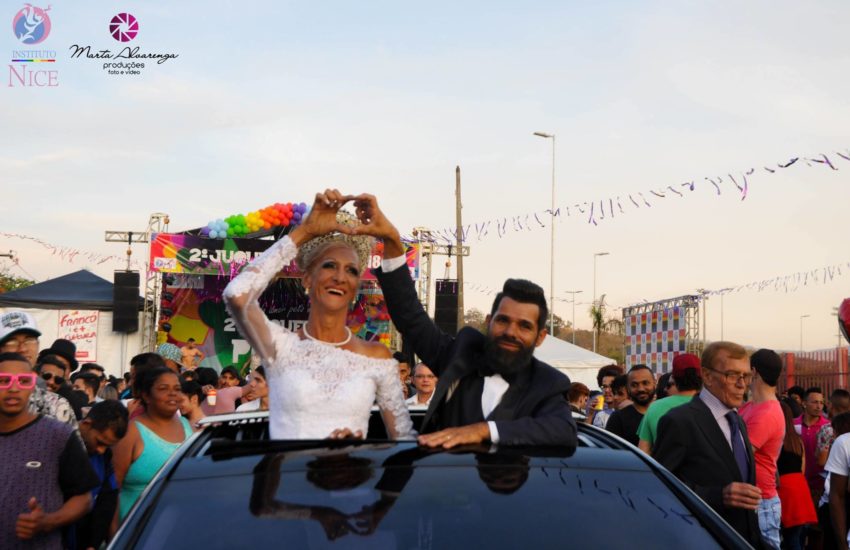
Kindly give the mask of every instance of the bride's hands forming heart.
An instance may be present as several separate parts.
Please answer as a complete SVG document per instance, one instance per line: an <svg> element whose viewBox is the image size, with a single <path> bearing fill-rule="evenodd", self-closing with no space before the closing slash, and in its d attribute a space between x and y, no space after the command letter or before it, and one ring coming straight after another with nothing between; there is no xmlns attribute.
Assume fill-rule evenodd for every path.
<svg viewBox="0 0 850 550"><path fill-rule="evenodd" d="M353 234L352 228L337 221L337 212L346 204L356 197L349 195L345 195L336 189L328 189L321 193L317 193L312 207L308 216L290 233L290 237L297 246L312 238L334 232Z"/></svg>

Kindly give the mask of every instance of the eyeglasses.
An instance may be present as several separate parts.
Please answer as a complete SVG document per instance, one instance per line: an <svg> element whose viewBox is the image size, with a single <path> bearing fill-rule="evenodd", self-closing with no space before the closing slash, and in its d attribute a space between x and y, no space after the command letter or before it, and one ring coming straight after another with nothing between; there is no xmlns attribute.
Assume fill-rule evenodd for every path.
<svg viewBox="0 0 850 550"><path fill-rule="evenodd" d="M21 340L15 339L11 339L0 346L0 351L5 352L11 352L19 349L37 347L39 340L35 337L27 337Z"/></svg>
<svg viewBox="0 0 850 550"><path fill-rule="evenodd" d="M423 374L421 375L414 375L413 378L418 379L436 379L436 376L432 374Z"/></svg>
<svg viewBox="0 0 850 550"><path fill-rule="evenodd" d="M609 384L603 384L599 386L601 390L611 389L613 385Z"/></svg>
<svg viewBox="0 0 850 550"><path fill-rule="evenodd" d="M28 390L33 389L36 384L36 375L33 373L12 374L8 373L0 373L0 389L7 390L11 388L13 384L16 384L19 389Z"/></svg>
<svg viewBox="0 0 850 550"><path fill-rule="evenodd" d="M742 381L746 384L750 384L752 382L753 376L752 372L746 373L731 372L725 371L720 371L715 369L704 367L708 370L715 372L724 376L727 383L737 383L738 381Z"/></svg>
<svg viewBox="0 0 850 550"><path fill-rule="evenodd" d="M41 377L46 381L50 381L52 377L57 385L62 385L65 381L64 377L60 376L54 374L49 372L41 373Z"/></svg>

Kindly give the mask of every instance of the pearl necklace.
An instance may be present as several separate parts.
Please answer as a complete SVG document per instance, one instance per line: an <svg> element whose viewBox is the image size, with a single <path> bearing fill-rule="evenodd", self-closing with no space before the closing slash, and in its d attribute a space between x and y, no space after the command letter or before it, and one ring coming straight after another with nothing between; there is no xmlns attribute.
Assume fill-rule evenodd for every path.
<svg viewBox="0 0 850 550"><path fill-rule="evenodd" d="M310 334L307 329L307 325L306 322L302 329L303 333L308 339L327 345L335 347L339 347L343 346L347 344L351 341L352 337L352 332L346 325L345 329L347 332L347 337L342 341L334 343L332 342L326 342L318 339Z"/></svg>

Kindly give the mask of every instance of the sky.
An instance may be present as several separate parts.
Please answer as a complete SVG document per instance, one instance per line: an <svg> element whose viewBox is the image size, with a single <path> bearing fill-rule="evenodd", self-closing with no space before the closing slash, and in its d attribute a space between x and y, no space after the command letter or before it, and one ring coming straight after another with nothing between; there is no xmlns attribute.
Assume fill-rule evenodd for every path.
<svg viewBox="0 0 850 550"><path fill-rule="evenodd" d="M842 225L850 193L850 154L850 60L845 27L850 5L843 1L800 2L432 2L415 6L399 2L128 1L117 4L80 0L50 2L51 33L39 46L22 46L7 24L0 41L5 56L0 97L0 180L4 201L0 230L0 252L15 251L18 264L0 258L0 268L41 281L86 267L109 280L124 261L98 261L111 254L123 259L125 245L104 242L105 230L144 230L151 212L167 212L172 232L194 228L228 215L253 211L276 202L309 202L315 193L331 186L350 193L371 192L403 234L415 227L450 228L455 224L455 166L461 166L464 225L491 222L487 235L470 234L471 255L465 259L466 306L486 310L505 277L527 277L549 290L553 144L532 132L555 134L555 204L563 210L555 222L554 295L564 301L566 290L579 290L575 322L588 329L597 252L595 287L611 310L708 290L737 289L706 301L706 338L734 340L749 346L791 350L806 350L834 347L839 340L833 309L850 294L850 255ZM134 14L141 28L130 45L144 52L179 54L160 65L148 59L139 75L110 75L102 68L104 59L71 59L72 44L117 52L125 46L109 36L109 20L120 11ZM24 87L11 79L12 51L28 48L56 51L55 64L32 64L58 71L57 87ZM818 270L818 276L779 290L746 284ZM28 238L82 253L70 261ZM0 16L11 22L23 3L6 0ZM571 322L572 305L558 300L554 312ZM746 199L735 185L749 169ZM825 153L836 169L809 160ZM133 257L142 262L147 250L137 244ZM509 220L504 235L495 230L498 219ZM596 225L589 223L588 203L594 203ZM719 181L720 195L705 178ZM776 165L801 158L787 169ZM433 273L443 276L442 258ZM517 215L523 229L511 229Z"/></svg>

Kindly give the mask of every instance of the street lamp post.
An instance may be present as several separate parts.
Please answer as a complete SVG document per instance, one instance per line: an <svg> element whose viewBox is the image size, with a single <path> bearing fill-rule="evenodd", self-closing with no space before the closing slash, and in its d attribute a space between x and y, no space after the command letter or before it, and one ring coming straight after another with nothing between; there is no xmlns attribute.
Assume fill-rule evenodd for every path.
<svg viewBox="0 0 850 550"><path fill-rule="evenodd" d="M598 252L594 253L593 274L593 307L597 307L596 300L596 261L597 257L609 255L609 252ZM593 338L593 342L592 349L595 353L597 349L597 345L596 332L595 327L592 327Z"/></svg>
<svg viewBox="0 0 850 550"><path fill-rule="evenodd" d="M577 290L573 291L569 290L564 292L572 295L572 327L573 331L572 338L572 342L575 346L576 336L575 314L575 310L576 294L584 292L581 290Z"/></svg>
<svg viewBox="0 0 850 550"><path fill-rule="evenodd" d="M810 317L810 314L805 314L800 316L800 345L799 349L801 354L803 351L803 319Z"/></svg>
<svg viewBox="0 0 850 550"><path fill-rule="evenodd" d="M542 132L534 132L533 135L552 140L552 171L551 194L551 225L550 248L550 303L549 320L550 334L554 335L554 307L555 303L554 298L554 269L555 215L555 135Z"/></svg>

